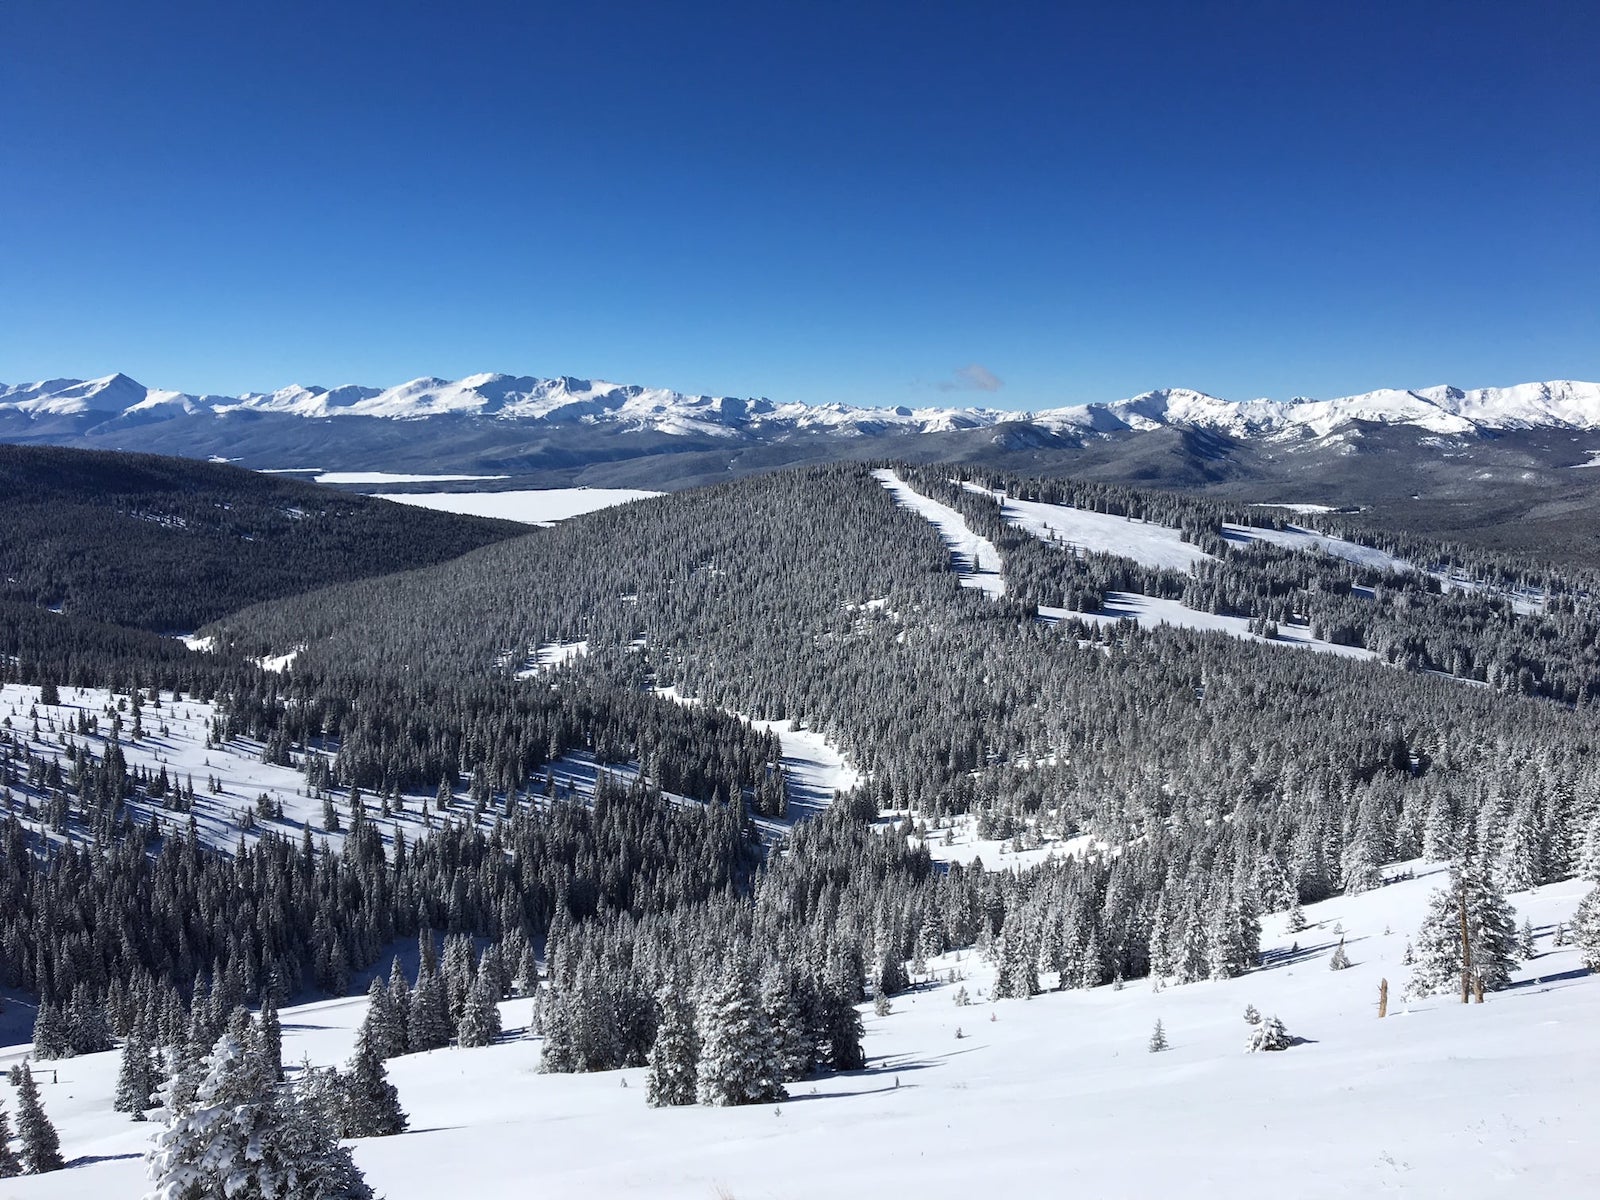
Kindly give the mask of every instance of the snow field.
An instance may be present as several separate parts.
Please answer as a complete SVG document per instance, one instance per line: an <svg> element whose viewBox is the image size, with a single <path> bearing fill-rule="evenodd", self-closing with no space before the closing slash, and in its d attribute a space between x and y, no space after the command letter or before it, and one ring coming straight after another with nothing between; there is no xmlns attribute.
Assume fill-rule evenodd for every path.
<svg viewBox="0 0 1600 1200"><path fill-rule="evenodd" d="M1147 596L1137 593L1109 592L1101 608L1092 613L1042 605L1038 611L1041 619L1055 622L1073 618L1102 625L1113 624L1122 619L1132 619L1147 628L1165 625L1202 631L1217 632L1267 645L1294 646L1355 659L1376 660L1378 654L1365 648L1334 643L1313 638L1306 626L1280 625L1275 639L1250 632L1248 618L1212 613L1190 608L1176 600Z"/></svg>
<svg viewBox="0 0 1600 1200"><path fill-rule="evenodd" d="M993 970L969 949L931 962L932 984L897 997L882 1019L863 1006L867 1071L792 1084L787 1102L744 1109L648 1109L642 1069L563 1077L538 1074L539 1040L519 1037L529 1018L525 999L501 1004L507 1039L493 1047L405 1056L387 1063L411 1122L405 1135L353 1142L356 1161L388 1200L467 1195L483 1200L523 1200L531 1183L553 1200L636 1195L674 1199L911 1195L936 1200L969 1200L975 1194L1354 1200L1380 1195L1466 1198L1594 1196L1600 1184L1590 1125L1600 1094L1600 1028L1593 1019L1600 981L1579 969L1575 950L1551 947L1553 925L1568 918L1588 886L1572 881L1509 897L1538 930L1538 956L1483 1005L1401 998L1407 971L1399 959L1442 875L1419 862L1418 878L1304 908L1312 927L1289 936L1281 913L1263 919L1264 967L1238 979L1153 989L1150 980L992 1003ZM54 1175L5 1181L5 1200L133 1198L145 1190L141 1157L153 1128L110 1111L118 1058L115 1052L45 1065L42 1095L72 1167ZM350 1054L366 1001L355 997L283 1009L285 1062L341 1063ZM1281 1018L1302 1043L1283 1053L1245 1055L1245 1005ZM1145 1047L1156 1019L1163 1021L1171 1049L1152 1055ZM1342 925L1352 968L1327 970ZM1378 979L1390 981L1390 1017L1376 1020ZM0 1048L0 1070L26 1051ZM0 1097L15 1112L12 1088L0 1081ZM971 1005L955 1005L956 988L966 988Z"/></svg>
<svg viewBox="0 0 1600 1200"><path fill-rule="evenodd" d="M565 519L636 500L651 498L663 493L637 489L579 488L491 492L368 493L378 498L443 512L502 519L538 526L548 526Z"/></svg>

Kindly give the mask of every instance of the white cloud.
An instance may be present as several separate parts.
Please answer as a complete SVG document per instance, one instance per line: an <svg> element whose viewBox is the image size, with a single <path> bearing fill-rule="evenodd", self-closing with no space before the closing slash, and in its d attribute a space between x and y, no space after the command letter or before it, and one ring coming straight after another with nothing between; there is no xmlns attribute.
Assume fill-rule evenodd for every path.
<svg viewBox="0 0 1600 1200"><path fill-rule="evenodd" d="M986 367L973 363L953 370L953 378L939 382L937 386L939 390L948 392L965 391L998 392L1004 386L1002 380Z"/></svg>

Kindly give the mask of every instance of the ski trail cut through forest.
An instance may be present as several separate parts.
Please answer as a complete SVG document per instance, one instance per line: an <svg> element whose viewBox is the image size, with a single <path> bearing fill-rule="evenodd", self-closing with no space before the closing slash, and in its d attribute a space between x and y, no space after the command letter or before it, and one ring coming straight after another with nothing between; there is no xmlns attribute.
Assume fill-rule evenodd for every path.
<svg viewBox="0 0 1600 1200"><path fill-rule="evenodd" d="M961 514L943 504L924 496L905 483L891 468L873 470L873 475L894 497L897 503L913 510L936 527L950 552L962 586L980 590L997 599L1006 595L1006 583L1002 573L1004 563L993 543L973 532Z"/></svg>
<svg viewBox="0 0 1600 1200"><path fill-rule="evenodd" d="M791 721L757 719L731 709L721 708L722 712L738 718L757 730L776 734L781 744L781 763L785 772L790 821L808 818L819 814L831 804L836 793L851 792L862 782L863 776L825 735L813 730L796 728ZM700 705L702 700L681 695L674 686L653 688L656 695L685 706Z"/></svg>

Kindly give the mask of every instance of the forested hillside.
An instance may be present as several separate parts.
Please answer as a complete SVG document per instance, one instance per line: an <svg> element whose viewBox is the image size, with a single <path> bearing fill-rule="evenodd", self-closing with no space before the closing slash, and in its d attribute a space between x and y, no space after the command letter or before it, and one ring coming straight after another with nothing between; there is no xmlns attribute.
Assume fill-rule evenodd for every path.
<svg viewBox="0 0 1600 1200"><path fill-rule="evenodd" d="M456 515L406 510L385 502L215 463L108 452L0 445L0 600L59 610L75 617L163 633L184 632L252 603L343 580L442 562L484 544L521 532L518 526Z"/></svg>
<svg viewBox="0 0 1600 1200"><path fill-rule="evenodd" d="M1382 886L1387 864L1421 858L1458 864L1457 886L1495 939L1473 967L1489 991L1509 979L1501 893L1600 871L1600 724L1595 720L1591 581L1517 562L1404 541L1374 547L1289 528L1274 514L1121 489L836 466L780 473L594 513L427 568L325 588L252 607L211 625L216 665L188 676L135 642L84 659L74 677L123 694L98 710L60 691L51 661L8 665L26 690L0 740L6 808L0 962L6 981L42 995L65 1053L128 1034L194 1059L227 1026L233 1006L306 987L331 992L420 936L419 968L374 985L374 1023L405 1010L418 1025L369 1030L393 1052L484 1037L483 1006L514 989L530 995L546 1071L659 1065L662 1103L681 1103L711 1011L762 1011L753 1071L707 1103L774 1099L784 1083L861 1065L858 1002L903 991L912 965L972 945L997 962L996 994L1031 996L1045 974L1069 990L1151 975L1174 983L1239 976L1260 963L1261 914ZM182 688L201 688L221 706L206 747L248 737L266 761L303 771L305 796L344 837L341 855L270 811L231 847L193 822L195 791L128 762L119 744ZM865 776L858 789L763 852L752 819L783 815L776 741L740 716L800 722L833 738ZM930 849L957 818L1015 849L1074 847L1012 873L935 865ZM1019 523L998 492L1057 506L1061 522L1110 515L1123 553L1093 552ZM1197 618L1232 617L1210 631L1107 621L1101 606L1115 592L1168 599ZM634 772L579 795L555 789L550 772L573 753ZM1448 939L1414 979L1420 991L1452 982ZM946 541L994 559L983 582ZM281 675L254 670L249 659L293 655ZM1291 624L1322 636L1274 646ZM457 935L435 963L431 929ZM420 805L415 837L389 836Z"/></svg>

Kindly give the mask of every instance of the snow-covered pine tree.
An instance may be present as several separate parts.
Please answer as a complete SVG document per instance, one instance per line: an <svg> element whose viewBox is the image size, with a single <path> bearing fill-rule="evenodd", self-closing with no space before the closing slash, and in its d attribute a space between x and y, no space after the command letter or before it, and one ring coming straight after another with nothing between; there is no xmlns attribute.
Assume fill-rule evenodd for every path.
<svg viewBox="0 0 1600 1200"><path fill-rule="evenodd" d="M269 1079L264 1064L231 1033L223 1033L205 1060L205 1075L191 1102L183 1102L173 1094L170 1080L164 1089L169 1125L157 1135L147 1158L149 1177L156 1186L144 1200L209 1200L213 1197L316 1197L320 1200L369 1200L372 1195L346 1150L339 1146L324 1106L303 1101L296 1092L279 1090Z"/></svg>
<svg viewBox="0 0 1600 1200"><path fill-rule="evenodd" d="M146 1120L144 1113L154 1105L154 1095L159 1083L150 1047L136 1028L131 1031L124 1044L119 1066L119 1073L113 1107L115 1111L129 1113L136 1122Z"/></svg>
<svg viewBox="0 0 1600 1200"><path fill-rule="evenodd" d="M1518 945L1523 961L1531 960L1536 954L1536 934L1530 918L1525 918L1519 933Z"/></svg>
<svg viewBox="0 0 1600 1200"><path fill-rule="evenodd" d="M1600 972L1600 886L1591 890L1580 903L1574 915L1570 929L1570 938L1579 948L1582 964L1592 972Z"/></svg>
<svg viewBox="0 0 1600 1200"><path fill-rule="evenodd" d="M381 977L374 976L369 985L368 994L369 1005L361 1029L372 1052L383 1060L404 1053L404 1039L403 1028L394 1007L389 987Z"/></svg>
<svg viewBox="0 0 1600 1200"><path fill-rule="evenodd" d="M1040 992L1037 968L1037 956L1026 926L1026 917L1020 905L1013 905L1007 913L1002 930L999 969L995 985L996 995L1002 998L1028 999Z"/></svg>
<svg viewBox="0 0 1600 1200"><path fill-rule="evenodd" d="M1578 873L1580 877L1591 882L1600 883L1600 807L1597 807L1587 824L1581 840L1578 863Z"/></svg>
<svg viewBox="0 0 1600 1200"><path fill-rule="evenodd" d="M462 1014L457 1029L457 1042L460 1047L471 1048L491 1045L501 1034L501 1022L498 1004L498 989L492 972L479 970L464 1001Z"/></svg>
<svg viewBox="0 0 1600 1200"><path fill-rule="evenodd" d="M449 1016L443 983L437 971L426 971L421 974L410 995L410 1008L408 1016L409 1048L411 1052L421 1052L447 1046L454 1032Z"/></svg>
<svg viewBox="0 0 1600 1200"><path fill-rule="evenodd" d="M702 1047L697 1076L697 1097L700 1103L716 1106L767 1103L785 1100L779 1045L762 1010L747 963L735 963L700 1003L697 1022Z"/></svg>
<svg viewBox="0 0 1600 1200"><path fill-rule="evenodd" d="M1513 913L1488 871L1471 862L1452 868L1449 888L1434 891L1426 918L1416 937L1413 970L1406 989L1412 997L1459 992L1463 981L1462 912L1465 908L1472 981L1480 981L1485 992L1503 989L1520 957Z"/></svg>
<svg viewBox="0 0 1600 1200"><path fill-rule="evenodd" d="M656 1039L649 1056L647 1078L647 1103L653 1107L690 1105L696 1102L700 1043L695 1028L693 1009L672 988L664 988L658 997L659 1016Z"/></svg>
<svg viewBox="0 0 1600 1200"><path fill-rule="evenodd" d="M1345 949L1345 941L1342 936L1340 941L1329 961L1330 970L1338 971L1349 968L1351 964Z"/></svg>
<svg viewBox="0 0 1600 1200"><path fill-rule="evenodd" d="M21 1074L21 1080L16 1089L18 1106L17 1135L21 1143L21 1156L25 1174L42 1174L61 1169L65 1164L60 1152L59 1135L44 1111L36 1082L29 1066L25 1062Z"/></svg>
<svg viewBox="0 0 1600 1200"><path fill-rule="evenodd" d="M573 1035L573 1025L569 1002L565 992L553 987L546 991L540 1008L543 1015L544 1039L541 1051L540 1071L547 1073L569 1073L578 1070Z"/></svg>
<svg viewBox="0 0 1600 1200"><path fill-rule="evenodd" d="M1283 1022L1274 1014L1253 1027L1247 1041L1247 1052L1274 1051L1284 1050L1292 1046L1292 1039Z"/></svg>
<svg viewBox="0 0 1600 1200"><path fill-rule="evenodd" d="M358 1031L355 1051L343 1076L343 1123L342 1136L354 1138L390 1136L401 1132L407 1127L407 1117L400 1105L397 1088L388 1080L382 1058L375 1051L364 1029Z"/></svg>
<svg viewBox="0 0 1600 1200"><path fill-rule="evenodd" d="M1305 917L1298 897L1296 897L1289 911L1285 927L1288 933L1295 934L1303 931L1310 926Z"/></svg>
<svg viewBox="0 0 1600 1200"><path fill-rule="evenodd" d="M0 1104L0 1179L13 1177L21 1173L22 1165L11 1143L13 1137L9 1114Z"/></svg>
<svg viewBox="0 0 1600 1200"><path fill-rule="evenodd" d="M1169 1045L1162 1020L1158 1019L1147 1044L1148 1051L1152 1053L1162 1052L1168 1049Z"/></svg>

